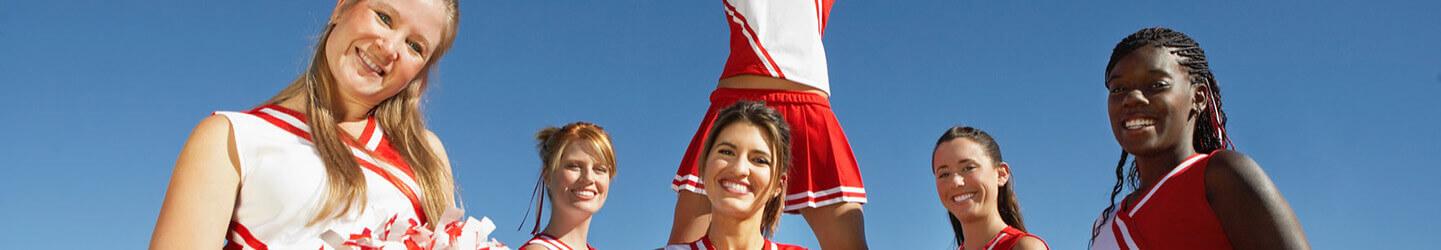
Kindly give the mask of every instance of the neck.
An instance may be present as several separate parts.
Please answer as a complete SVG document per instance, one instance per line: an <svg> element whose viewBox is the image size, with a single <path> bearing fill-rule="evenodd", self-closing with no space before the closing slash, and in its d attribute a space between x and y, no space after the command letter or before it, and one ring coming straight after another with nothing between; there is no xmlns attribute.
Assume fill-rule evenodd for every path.
<svg viewBox="0 0 1441 250"><path fill-rule="evenodd" d="M560 241L573 248L582 249L587 249L588 228L591 221L591 216L587 214L583 216L572 213L561 212L552 205L552 215L546 227L541 233L557 238Z"/></svg>
<svg viewBox="0 0 1441 250"><path fill-rule="evenodd" d="M1007 227L1008 227L998 213L991 213L990 215L970 221L962 221L963 235L965 242L961 242L963 249L983 249L987 243Z"/></svg>
<svg viewBox="0 0 1441 250"><path fill-rule="evenodd" d="M1136 155L1136 162L1138 170L1138 176L1140 179L1140 190L1147 190L1179 165L1183 161L1196 153L1189 141L1185 142L1169 150L1165 150L1146 155Z"/></svg>
<svg viewBox="0 0 1441 250"><path fill-rule="evenodd" d="M368 118L370 111L377 105L367 105L348 100L342 100L338 102L337 108L331 111L338 115L339 123L356 122L363 122ZM285 99L277 104L283 107L308 114L309 111L307 107L309 103L309 97L302 93Z"/></svg>
<svg viewBox="0 0 1441 250"><path fill-rule="evenodd" d="M751 215L747 218L736 218L717 213L712 213L712 219L706 235L710 240L712 245L717 249L763 249L765 244L765 239L760 230L761 224L759 213Z"/></svg>

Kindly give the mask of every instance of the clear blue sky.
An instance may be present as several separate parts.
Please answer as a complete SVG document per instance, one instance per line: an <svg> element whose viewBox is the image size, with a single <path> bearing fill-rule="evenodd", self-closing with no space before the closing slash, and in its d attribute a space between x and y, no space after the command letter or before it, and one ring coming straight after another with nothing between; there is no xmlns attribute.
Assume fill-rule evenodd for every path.
<svg viewBox="0 0 1441 250"><path fill-rule="evenodd" d="M979 126L995 134L1012 164L1028 227L1058 249L1084 248L1092 219L1106 204L1118 150L1105 121L1102 72L1113 43L1139 28L1163 24L1191 34L1206 48L1221 86L1236 144L1263 166L1298 214L1313 245L1321 249L1362 248L1427 248L1439 245L1436 212L1441 211L1440 166L1430 158L1441 154L1441 15L1438 1L1267 1L1094 3L1090 1L840 1L836 3L826 36L835 110L848 134L861 165L871 204L865 205L868 239L874 249L947 249L952 243L928 170L931 146L942 130L958 122ZM143 248L147 244L176 156L191 128L212 110L245 110L274 94L298 74L334 1L48 1L0 1L0 87L0 132L0 212L8 219L0 229L0 241L13 248ZM446 143L470 214L493 217L503 229L497 237L516 245L529 237L515 228L522 220L538 164L531 136L538 128L579 120L601 123L614 134L620 167L610 199L594 222L592 244L605 249L650 249L664 244L675 199L667 184L702 115L726 55L726 28L719 0L694 1L463 1L462 30L451 53L444 60L426 104L429 125ZM784 216L778 241L817 246L800 216Z"/></svg>

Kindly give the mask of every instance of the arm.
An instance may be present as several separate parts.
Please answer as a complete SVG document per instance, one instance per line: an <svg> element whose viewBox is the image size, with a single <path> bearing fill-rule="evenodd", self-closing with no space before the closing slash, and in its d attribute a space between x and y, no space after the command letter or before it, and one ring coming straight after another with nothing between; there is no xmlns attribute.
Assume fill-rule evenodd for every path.
<svg viewBox="0 0 1441 250"><path fill-rule="evenodd" d="M152 237L150 249L204 249L219 248L225 239L238 193L240 177L238 159L231 126L225 116L213 115L202 120L193 131L179 155Z"/></svg>
<svg viewBox="0 0 1441 250"><path fill-rule="evenodd" d="M1211 157L1206 174L1206 190L1209 203L1231 243L1236 249L1306 249L1310 248L1299 222L1290 206L1259 165L1246 155L1234 151L1222 150Z"/></svg>
<svg viewBox="0 0 1441 250"><path fill-rule="evenodd" d="M703 237L708 229L711 217L711 211L709 200L703 195L693 192L683 190L678 192L673 221L670 236L668 240L668 244L687 244Z"/></svg>
<svg viewBox="0 0 1441 250"><path fill-rule="evenodd" d="M1036 237L1032 236L1028 236L1020 239L1016 245L1011 249L1016 250L1047 250L1050 248L1042 240Z"/></svg>

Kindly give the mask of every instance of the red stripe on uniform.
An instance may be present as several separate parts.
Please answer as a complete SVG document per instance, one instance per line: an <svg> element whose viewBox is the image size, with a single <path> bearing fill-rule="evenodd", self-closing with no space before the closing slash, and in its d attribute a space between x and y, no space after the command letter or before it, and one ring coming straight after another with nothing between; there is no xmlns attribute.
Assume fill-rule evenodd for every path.
<svg viewBox="0 0 1441 250"><path fill-rule="evenodd" d="M418 197L411 188L398 178L371 162L352 154L359 165L381 176L389 182L410 200L412 206L419 219L423 222L429 222L428 217L423 209ZM313 143L310 134L286 122L267 113L260 112L260 107L248 113L263 119L284 130ZM261 108L270 108L292 116L303 123L306 119L294 115L298 113L276 105L269 105ZM343 140L350 147L356 147L353 140ZM360 147L362 151L368 151ZM415 180L413 176L410 177Z"/></svg>
<svg viewBox="0 0 1441 250"><path fill-rule="evenodd" d="M734 14L734 18L739 19L740 24L747 33L751 34L750 39L752 40L752 44L759 50L764 58L771 66L774 70L777 78L785 79L784 73L781 70L780 65L775 62L767 50L761 43L759 35L752 29L747 20L736 8L727 1L723 1L730 13Z"/></svg>
<svg viewBox="0 0 1441 250"><path fill-rule="evenodd" d="M253 249L264 250L269 249L266 245L258 239L244 226L236 221L232 221L230 224L230 231L234 233L244 241L245 245ZM227 249L231 249L231 244L227 244ZM239 249L243 249L243 247L236 245Z"/></svg>

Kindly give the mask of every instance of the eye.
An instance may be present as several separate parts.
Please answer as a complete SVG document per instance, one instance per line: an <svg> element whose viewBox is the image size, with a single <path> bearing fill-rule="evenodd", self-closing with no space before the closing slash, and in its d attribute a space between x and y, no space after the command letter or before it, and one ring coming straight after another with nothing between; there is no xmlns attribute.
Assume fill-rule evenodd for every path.
<svg viewBox="0 0 1441 250"><path fill-rule="evenodd" d="M1107 92L1110 94L1118 94L1122 92L1123 92L1123 88L1122 88L1118 86L1107 87Z"/></svg>
<svg viewBox="0 0 1441 250"><path fill-rule="evenodd" d="M1154 90L1160 90L1165 89L1170 87L1172 85L1168 82L1164 81L1158 81L1150 85L1150 88Z"/></svg>
<svg viewBox="0 0 1441 250"><path fill-rule="evenodd" d="M943 172L938 172L936 176L938 180L939 179L943 179L948 177L952 174L948 171L941 171Z"/></svg>
<svg viewBox="0 0 1441 250"><path fill-rule="evenodd" d="M390 15L379 11L375 11L378 20L388 27L392 26L392 19Z"/></svg>
<svg viewBox="0 0 1441 250"><path fill-rule="evenodd" d="M564 167L567 169L576 170L582 169L582 168L579 164L571 163L572 164L568 164Z"/></svg>
<svg viewBox="0 0 1441 250"><path fill-rule="evenodd" d="M609 172L609 168L602 166L598 166L592 169L595 172L604 174Z"/></svg>
<svg viewBox="0 0 1441 250"><path fill-rule="evenodd" d="M965 172L972 172L978 169L978 167L973 165L969 165L964 167L961 169Z"/></svg>
<svg viewBox="0 0 1441 250"><path fill-rule="evenodd" d="M760 165L770 165L771 163L770 159L766 157L755 157L753 158L752 159L752 163L753 162Z"/></svg>
<svg viewBox="0 0 1441 250"><path fill-rule="evenodd" d="M408 40L407 41L407 45L413 52L418 53L422 53L424 50L423 46L420 43Z"/></svg>
<svg viewBox="0 0 1441 250"><path fill-rule="evenodd" d="M716 152L722 155L730 156L734 156L735 154L733 150L727 149L717 149Z"/></svg>

